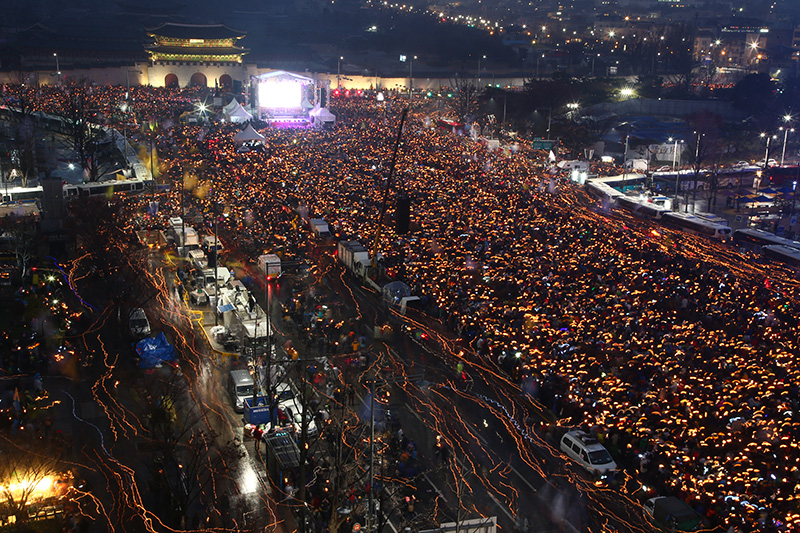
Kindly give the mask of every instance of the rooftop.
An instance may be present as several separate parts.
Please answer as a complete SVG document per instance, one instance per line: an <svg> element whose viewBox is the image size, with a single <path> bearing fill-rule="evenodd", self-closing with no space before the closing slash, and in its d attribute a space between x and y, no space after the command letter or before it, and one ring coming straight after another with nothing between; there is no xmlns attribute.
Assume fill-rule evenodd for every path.
<svg viewBox="0 0 800 533"><path fill-rule="evenodd" d="M157 27L146 30L149 35L180 39L239 39L245 36L246 32L233 29L223 24L212 24L208 25L194 24L164 23Z"/></svg>

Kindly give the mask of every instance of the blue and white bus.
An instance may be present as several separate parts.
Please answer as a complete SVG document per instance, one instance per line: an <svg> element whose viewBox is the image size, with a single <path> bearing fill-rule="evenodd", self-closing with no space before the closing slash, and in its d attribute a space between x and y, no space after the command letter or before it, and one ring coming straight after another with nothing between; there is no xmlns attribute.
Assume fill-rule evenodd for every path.
<svg viewBox="0 0 800 533"><path fill-rule="evenodd" d="M704 236L718 240L727 241L731 239L732 230L729 226L711 222L693 215L689 214L674 212L665 213L662 220L665 225L676 227L689 233Z"/></svg>

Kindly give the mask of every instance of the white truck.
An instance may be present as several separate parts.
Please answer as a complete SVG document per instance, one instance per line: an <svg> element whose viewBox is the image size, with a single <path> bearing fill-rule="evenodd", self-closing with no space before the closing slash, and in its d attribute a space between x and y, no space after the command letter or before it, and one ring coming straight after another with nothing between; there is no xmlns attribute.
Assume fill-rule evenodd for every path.
<svg viewBox="0 0 800 533"><path fill-rule="evenodd" d="M203 269L203 273L205 280L205 286L214 285L215 273L216 272L217 286L225 286L231 278L230 271L225 267L220 267L215 268L207 268Z"/></svg>
<svg viewBox="0 0 800 533"><path fill-rule="evenodd" d="M366 270L370 265L370 255L366 248L359 242L354 239L349 241L339 241L338 246L338 257L340 262L357 277L363 276Z"/></svg>
<svg viewBox="0 0 800 533"><path fill-rule="evenodd" d="M184 237L186 242L185 247L187 250L199 248L200 244L200 239L195 229L185 224L181 217L173 217L169 219L169 233L173 240L173 241L179 249L184 248Z"/></svg>
<svg viewBox="0 0 800 533"><path fill-rule="evenodd" d="M276 254L265 254L258 257L258 269L269 279L274 279L280 277L282 273L281 259Z"/></svg>
<svg viewBox="0 0 800 533"><path fill-rule="evenodd" d="M187 251L187 258L191 264L194 268L201 271L207 268L208 264L208 261L205 254L202 250L196 249Z"/></svg>
<svg viewBox="0 0 800 533"><path fill-rule="evenodd" d="M228 289L220 289L220 304L218 310L222 314L224 326L236 340L240 347L241 353L246 356L258 356L266 353L268 324L266 315L263 310L250 295L247 291L239 291Z"/></svg>
<svg viewBox="0 0 800 533"><path fill-rule="evenodd" d="M648 161L645 159L630 159L625 162L625 166L626 170L630 171L634 171L645 172L648 170Z"/></svg>
<svg viewBox="0 0 800 533"><path fill-rule="evenodd" d="M315 219L310 219L309 224L310 227L315 236L322 239L331 237L331 233L328 225L326 221L322 218L317 218Z"/></svg>
<svg viewBox="0 0 800 533"><path fill-rule="evenodd" d="M583 172L588 172L589 168L589 161L574 160L569 161L561 161L557 163L558 168L569 171L576 170Z"/></svg>
<svg viewBox="0 0 800 533"><path fill-rule="evenodd" d="M216 237L212 235L208 235L203 237L202 244L202 249L205 253L209 253L214 249L219 255L223 250L223 246L220 240Z"/></svg>

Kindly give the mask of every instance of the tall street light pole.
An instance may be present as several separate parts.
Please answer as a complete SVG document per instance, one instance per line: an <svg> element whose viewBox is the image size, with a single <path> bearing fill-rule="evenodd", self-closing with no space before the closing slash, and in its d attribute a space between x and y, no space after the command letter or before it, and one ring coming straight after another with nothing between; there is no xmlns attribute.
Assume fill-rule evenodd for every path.
<svg viewBox="0 0 800 533"><path fill-rule="evenodd" d="M696 204L698 184L700 167L700 150L701 138L706 135L697 131L695 133L697 138L696 139L695 162L695 168L693 190L693 212L696 212ZM689 213L688 212L688 202L685 208L685 212Z"/></svg>
<svg viewBox="0 0 800 533"><path fill-rule="evenodd" d="M338 90L341 86L340 80L341 78L341 61L343 61L343 56L340 56L337 61L337 88Z"/></svg>
<svg viewBox="0 0 800 533"><path fill-rule="evenodd" d="M796 198L797 180L792 181L793 187L793 193L792 208L790 220L790 226L791 228L791 223L795 216L795 206Z"/></svg>
<svg viewBox="0 0 800 533"><path fill-rule="evenodd" d="M624 195L626 188L627 168L627 157L629 145L629 134L626 134L623 158L623 184L622 191Z"/></svg>
<svg viewBox="0 0 800 533"><path fill-rule="evenodd" d="M786 148L788 133L794 132L794 128L789 128L788 124L792 119L792 115L786 115L782 118L787 124L787 126L779 128L784 131L784 137L780 165L784 167Z"/></svg>
<svg viewBox="0 0 800 533"><path fill-rule="evenodd" d="M418 58L416 57L418 56L412 56L410 57L409 66L410 66L409 73L409 101L411 102L413 94L413 61Z"/></svg>
<svg viewBox="0 0 800 533"><path fill-rule="evenodd" d="M674 139L673 160L672 169L676 173L675 184L675 188L674 203L677 204L678 202L678 195L680 180L680 168L679 159L678 144L683 142L682 140ZM669 137L669 141L672 143L673 139ZM676 163L678 163L677 167L676 171Z"/></svg>
<svg viewBox="0 0 800 533"><path fill-rule="evenodd" d="M219 323L219 319L217 310L219 307L219 295L218 272L219 257L218 228L218 218L217 205L218 203L216 187L216 178L213 181L213 197L214 201L212 214L214 218L214 289L214 307L213 309L216 327ZM215 173L213 177L217 177Z"/></svg>
<svg viewBox="0 0 800 533"><path fill-rule="evenodd" d="M768 169L769 156L770 150L771 139L774 137L762 132L760 135L760 137L765 139L766 143L764 162L763 169L765 173Z"/></svg>
<svg viewBox="0 0 800 533"><path fill-rule="evenodd" d="M478 58L478 72L477 81L478 87L480 87L481 81L481 59L485 60L486 59L486 55L482 55L482 56Z"/></svg>

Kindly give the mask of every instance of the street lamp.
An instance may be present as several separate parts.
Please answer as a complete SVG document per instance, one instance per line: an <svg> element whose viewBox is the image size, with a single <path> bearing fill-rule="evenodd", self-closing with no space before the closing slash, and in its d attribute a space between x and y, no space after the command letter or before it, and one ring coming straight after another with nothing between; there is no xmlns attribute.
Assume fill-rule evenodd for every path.
<svg viewBox="0 0 800 533"><path fill-rule="evenodd" d="M543 108L538 108L534 109L535 113L539 113L540 110L544 110L544 109L548 110L548 123L546 133L546 139L549 140L550 138L551 125L552 113L552 108L550 107L547 107Z"/></svg>
<svg viewBox="0 0 800 533"><path fill-rule="evenodd" d="M787 138L789 132L794 132L794 128L787 127L786 128L782 127L780 129L784 131L784 137L782 151L780 166L784 166L786 148ZM787 124L791 122L792 118L792 114L787 114L783 116L783 121Z"/></svg>
<svg viewBox="0 0 800 533"><path fill-rule="evenodd" d="M480 87L481 81L481 59L485 60L486 59L486 55L481 55L483 56L478 58L478 87Z"/></svg>
<svg viewBox="0 0 800 533"><path fill-rule="evenodd" d="M341 74L341 61L343 61L343 56L340 56L337 61L337 89L341 88L341 82L340 84Z"/></svg>
<svg viewBox="0 0 800 533"><path fill-rule="evenodd" d="M59 59L57 53L53 53L54 59L55 57L57 75L61 75L60 67L59 63Z"/></svg>
<svg viewBox="0 0 800 533"><path fill-rule="evenodd" d="M760 135L761 138L766 140L766 144L764 161L763 170L766 172L768 168L770 148L771 142L772 140L777 138L777 135L771 135L771 136L767 134L762 132Z"/></svg>
<svg viewBox="0 0 800 533"><path fill-rule="evenodd" d="M126 89L125 98L126 102L121 106L121 110L126 114L130 107L127 103L129 97L130 89L129 73L135 73L142 74L142 70L130 69L126 69ZM124 163L126 170L129 164L128 159L127 127L127 115L123 120L123 127L124 143L123 148L125 152L124 155Z"/></svg>
<svg viewBox="0 0 800 533"><path fill-rule="evenodd" d="M411 56L409 63L409 101L413 100L412 99L413 93L413 60L417 59L417 56Z"/></svg>
<svg viewBox="0 0 800 533"><path fill-rule="evenodd" d="M675 205L678 201L678 195L680 175L680 161L679 163L680 154L678 151L678 143L683 144L683 140L674 139L670 137L668 141L670 142L674 142L673 155L673 160L672 169L676 174L675 183ZM676 163L678 168L676 173Z"/></svg>

